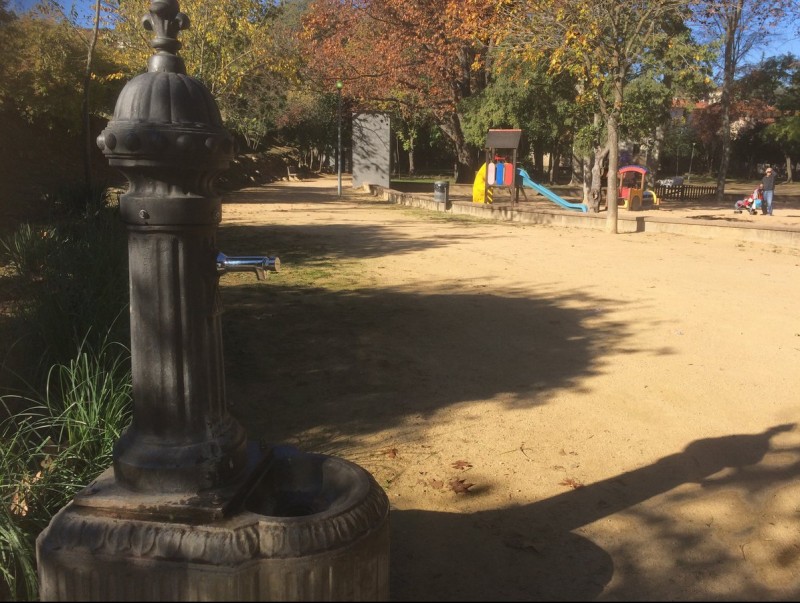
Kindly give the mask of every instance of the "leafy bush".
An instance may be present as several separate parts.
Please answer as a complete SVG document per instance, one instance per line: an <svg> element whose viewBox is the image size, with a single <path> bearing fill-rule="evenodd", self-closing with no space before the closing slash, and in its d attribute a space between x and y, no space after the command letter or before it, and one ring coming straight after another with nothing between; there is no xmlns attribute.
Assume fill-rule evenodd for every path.
<svg viewBox="0 0 800 603"><path fill-rule="evenodd" d="M12 346L20 392L0 396L0 600L38 598L35 540L54 515L81 489L112 463L112 447L130 420L131 402L130 354L127 349L129 322L125 319L128 300L127 239L116 208L107 195L80 198L81 193L66 188L51 204L59 219L47 225L24 224L0 241L0 252L16 274L16 305L4 326L24 335Z"/></svg>
<svg viewBox="0 0 800 603"><path fill-rule="evenodd" d="M0 239L0 251L4 259L16 272L19 276L27 280L33 280L41 278L48 262L48 257L57 246L55 239L56 233L54 229L38 228L24 222L12 233L8 236Z"/></svg>
<svg viewBox="0 0 800 603"><path fill-rule="evenodd" d="M45 392L41 395L22 396L12 395L0 397L3 408L21 407L26 410L10 413L0 424L0 575L13 598L37 599L37 586L35 554L35 539L57 511L68 503L80 489L111 465L113 445L129 422L131 414L131 381L128 350L119 344L111 341L96 351L88 347L80 349L75 359L64 365L56 365L51 369Z"/></svg>
<svg viewBox="0 0 800 603"><path fill-rule="evenodd" d="M34 226L25 223L7 237L0 239L0 250L21 279L23 291L15 309L16 317L25 323L26 340L15 346L16 353L26 355L31 372L30 379L40 382L45 378L48 368L54 364L68 362L87 336L92 347L101 343L92 337L104 337L111 331L109 338L118 341L129 341L129 321L119 319L126 314L128 299L127 238L116 206L107 204L87 215L62 220L56 225Z"/></svg>

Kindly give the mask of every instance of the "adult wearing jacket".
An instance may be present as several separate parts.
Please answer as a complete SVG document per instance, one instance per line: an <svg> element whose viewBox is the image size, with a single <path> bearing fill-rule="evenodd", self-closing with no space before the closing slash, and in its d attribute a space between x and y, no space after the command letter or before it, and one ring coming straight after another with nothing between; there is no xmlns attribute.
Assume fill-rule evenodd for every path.
<svg viewBox="0 0 800 603"><path fill-rule="evenodd" d="M762 180L763 190L762 215L773 215L773 199L775 183L775 173L772 167L768 167Z"/></svg>

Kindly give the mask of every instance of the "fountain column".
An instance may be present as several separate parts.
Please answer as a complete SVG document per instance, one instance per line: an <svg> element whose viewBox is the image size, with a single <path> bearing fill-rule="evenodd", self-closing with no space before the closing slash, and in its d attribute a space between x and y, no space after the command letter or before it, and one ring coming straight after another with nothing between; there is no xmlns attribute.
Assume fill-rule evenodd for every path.
<svg viewBox="0 0 800 603"><path fill-rule="evenodd" d="M154 35L148 71L127 82L118 99L113 117L96 141L107 158L128 180L128 190L120 199L121 217L128 230L133 420L114 447L113 464L57 514L36 541L41 600L384 600L388 599L389 507L386 495L368 472L347 460L280 446L261 446L249 441L243 426L231 415L225 392L218 278L228 270L253 270L259 278L281 266L277 258L226 256L216 248L216 232L221 219L221 201L212 184L233 158L233 138L224 128L217 105L202 83L186 74L177 35L190 24L175 0L154 0L142 22Z"/></svg>

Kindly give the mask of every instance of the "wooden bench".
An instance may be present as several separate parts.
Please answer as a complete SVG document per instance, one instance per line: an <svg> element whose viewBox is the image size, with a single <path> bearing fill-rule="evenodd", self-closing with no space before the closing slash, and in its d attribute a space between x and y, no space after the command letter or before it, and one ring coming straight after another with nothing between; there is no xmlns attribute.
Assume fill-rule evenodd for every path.
<svg viewBox="0 0 800 603"><path fill-rule="evenodd" d="M287 166L288 178L289 181L299 181L300 179L298 173L298 168L295 166Z"/></svg>

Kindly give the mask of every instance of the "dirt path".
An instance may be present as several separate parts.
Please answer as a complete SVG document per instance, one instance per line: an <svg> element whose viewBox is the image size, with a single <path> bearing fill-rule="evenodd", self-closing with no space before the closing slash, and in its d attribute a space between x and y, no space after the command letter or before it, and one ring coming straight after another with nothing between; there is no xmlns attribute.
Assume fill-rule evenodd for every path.
<svg viewBox="0 0 800 603"><path fill-rule="evenodd" d="M228 275L222 278L228 395L253 437L343 456L370 470L386 490L392 505L391 597L397 601L472 600L797 600L800 596L800 389L800 251L664 234L611 235L579 229L480 222L394 206L348 189L338 200L335 179L278 184L229 195L223 208L220 248L226 253L280 255L284 270L264 283ZM293 270L334 266L336 273L299 287L285 284Z"/></svg>

